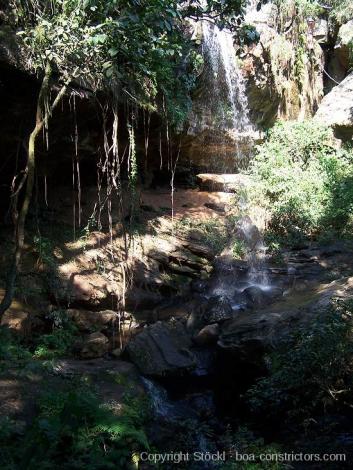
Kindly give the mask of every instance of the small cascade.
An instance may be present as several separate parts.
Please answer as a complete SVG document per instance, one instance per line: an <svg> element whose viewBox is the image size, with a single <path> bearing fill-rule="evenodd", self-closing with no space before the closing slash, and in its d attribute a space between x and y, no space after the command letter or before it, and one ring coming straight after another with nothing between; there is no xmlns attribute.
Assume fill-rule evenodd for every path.
<svg viewBox="0 0 353 470"><path fill-rule="evenodd" d="M241 232L243 239L247 248L247 262L249 266L248 277L248 281L250 285L257 286L264 290L270 289L270 283L266 266L266 247L261 233L257 227L253 223L249 217L243 217L240 222L238 230Z"/></svg>
<svg viewBox="0 0 353 470"><path fill-rule="evenodd" d="M189 424L194 421L194 432L190 435L190 427L188 430L191 446L193 442L194 448L190 447L189 451L193 451L205 454L217 451L216 450L213 442L202 430L203 421L200 417L193 401L193 396L186 396L181 400L171 400L168 396L166 389L152 380L142 377L143 384L150 399L152 404L154 418L157 422L161 422L170 427L176 426L176 432L180 432L183 421L187 421ZM195 470L206 470L214 468L212 462L204 462L194 463ZM205 395L205 403L207 403L207 392Z"/></svg>
<svg viewBox="0 0 353 470"><path fill-rule="evenodd" d="M142 380L149 396L151 400L153 410L155 415L165 421L171 421L180 418L184 417L191 418L195 416L191 415L190 417L190 410L183 403L179 402L174 402L169 399L167 392L163 387L148 379L143 377Z"/></svg>

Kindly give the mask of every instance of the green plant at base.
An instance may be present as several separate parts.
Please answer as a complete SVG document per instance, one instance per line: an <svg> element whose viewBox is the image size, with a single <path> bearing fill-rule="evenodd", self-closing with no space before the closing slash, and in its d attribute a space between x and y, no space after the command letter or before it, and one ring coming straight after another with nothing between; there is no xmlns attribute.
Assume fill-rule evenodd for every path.
<svg viewBox="0 0 353 470"><path fill-rule="evenodd" d="M274 352L268 357L269 367L269 376L261 379L247 393L250 404L255 411L266 414L268 417L283 416L303 422L324 411L328 408L352 406L353 402L353 383L352 379L353 365L352 316L353 306L352 301L344 301L336 298L330 308L312 321L305 330L294 333Z"/></svg>
<svg viewBox="0 0 353 470"><path fill-rule="evenodd" d="M0 329L0 361L16 361L25 362L30 360L31 356L30 352L22 345L18 337L12 334L8 328L2 326Z"/></svg>
<svg viewBox="0 0 353 470"><path fill-rule="evenodd" d="M33 240L35 247L38 253L38 262L42 262L46 264L50 268L56 267L56 263L53 254L53 246L52 241L48 238L40 236L35 236Z"/></svg>
<svg viewBox="0 0 353 470"><path fill-rule="evenodd" d="M149 446L146 435L143 429L147 416L139 408L139 401L133 402L123 408L118 414L114 409L102 403L91 389L80 383L70 383L62 390L49 389L38 402L39 413L32 425L24 436L12 435L10 422L5 432L0 432L0 441L1 445L0 458L1 468L51 469L49 468L78 469L86 468L90 470L125 468L134 468L133 461L140 450L147 450Z"/></svg>
<svg viewBox="0 0 353 470"><path fill-rule="evenodd" d="M232 250L232 254L235 260L236 259L240 259L238 260L244 259L245 255L246 255L247 251L245 244L242 240L237 240L233 243Z"/></svg>
<svg viewBox="0 0 353 470"><path fill-rule="evenodd" d="M64 356L70 353L78 331L76 327L63 311L55 311L50 314L50 318L53 322L53 329L52 333L39 336L36 341L36 346L34 352L34 358L39 359L51 359Z"/></svg>

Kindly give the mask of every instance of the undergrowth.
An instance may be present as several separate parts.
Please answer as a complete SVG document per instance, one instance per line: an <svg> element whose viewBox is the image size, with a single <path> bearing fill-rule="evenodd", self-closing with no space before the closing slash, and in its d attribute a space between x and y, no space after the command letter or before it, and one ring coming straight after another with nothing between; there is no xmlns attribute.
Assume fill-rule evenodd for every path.
<svg viewBox="0 0 353 470"><path fill-rule="evenodd" d="M267 419L293 421L304 424L312 421L315 417L334 410L347 410L353 406L353 383L352 379L353 365L352 317L353 305L351 300L334 299L331 306L318 317L316 317L305 331L293 331L292 335L281 344L267 359L269 367L269 375L259 380L248 392L248 400L253 411L267 416Z"/></svg>
<svg viewBox="0 0 353 470"><path fill-rule="evenodd" d="M1 468L8 470L16 468L29 470L34 469L97 469L136 468L139 451L149 449L148 441L144 431L144 427L147 417L145 407L138 401L129 400L129 404L124 404L122 410L118 412L112 407L101 403L97 395L86 384L73 382L68 384L60 391L49 389L42 395L37 404L38 408L38 413L33 423L24 435L18 434L14 423L7 419L2 422L0 434L0 462Z"/></svg>

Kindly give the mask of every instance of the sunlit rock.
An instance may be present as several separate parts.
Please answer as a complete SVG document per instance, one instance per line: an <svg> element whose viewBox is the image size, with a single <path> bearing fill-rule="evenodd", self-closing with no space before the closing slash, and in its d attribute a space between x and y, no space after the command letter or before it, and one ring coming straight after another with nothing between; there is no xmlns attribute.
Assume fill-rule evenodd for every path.
<svg viewBox="0 0 353 470"><path fill-rule="evenodd" d="M336 136L345 140L352 138L353 134L353 73L352 73L343 80L341 84L332 89L330 93L325 96L315 116L316 119L323 124L330 126L334 129Z"/></svg>

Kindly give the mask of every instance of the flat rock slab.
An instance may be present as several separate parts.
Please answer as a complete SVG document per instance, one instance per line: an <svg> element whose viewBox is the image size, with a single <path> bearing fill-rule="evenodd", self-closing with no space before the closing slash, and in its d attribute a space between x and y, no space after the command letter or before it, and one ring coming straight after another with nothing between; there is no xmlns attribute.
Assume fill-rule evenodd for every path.
<svg viewBox="0 0 353 470"><path fill-rule="evenodd" d="M196 178L201 190L212 191L223 191L227 192L236 193L248 186L250 182L250 178L248 176L241 174L216 174L207 173L203 174L198 174Z"/></svg>

